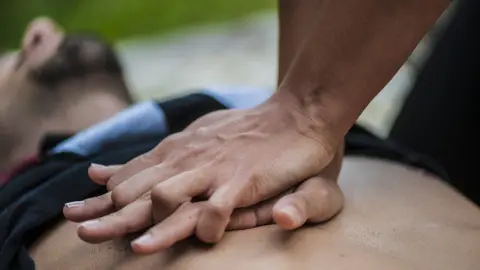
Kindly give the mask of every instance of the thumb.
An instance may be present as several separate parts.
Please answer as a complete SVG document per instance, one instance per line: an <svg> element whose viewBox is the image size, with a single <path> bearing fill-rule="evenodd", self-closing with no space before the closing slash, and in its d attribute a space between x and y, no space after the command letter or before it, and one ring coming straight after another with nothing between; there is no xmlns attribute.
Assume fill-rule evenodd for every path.
<svg viewBox="0 0 480 270"><path fill-rule="evenodd" d="M271 199L249 207L245 208L236 209L232 214L230 218L227 230L239 230L248 229L272 223L272 209L275 203L280 196Z"/></svg>
<svg viewBox="0 0 480 270"><path fill-rule="evenodd" d="M114 165L106 166L92 163L88 169L88 174L92 181L100 185L106 185L106 184L112 176L120 170L123 166L124 165Z"/></svg>
<svg viewBox="0 0 480 270"><path fill-rule="evenodd" d="M339 212L343 205L344 197L336 181L329 180L318 176L305 180L296 191L281 198L273 207L273 220L281 227L288 230L296 229L302 226L307 222L317 223L325 221L331 218Z"/></svg>

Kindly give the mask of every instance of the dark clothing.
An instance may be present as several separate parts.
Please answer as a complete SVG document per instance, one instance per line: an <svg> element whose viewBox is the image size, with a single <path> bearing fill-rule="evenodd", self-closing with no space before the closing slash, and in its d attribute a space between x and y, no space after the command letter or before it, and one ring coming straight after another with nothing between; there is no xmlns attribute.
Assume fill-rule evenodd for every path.
<svg viewBox="0 0 480 270"><path fill-rule="evenodd" d="M95 163L108 165L115 164L122 164L156 146L162 137L157 135L150 137L146 135L141 137L129 138L119 138L97 153L87 156L71 153L60 153L46 156L39 164L30 167L17 176L0 189L0 256L0 269L30 270L35 268L34 263L28 253L28 246L32 243L55 222L61 218L64 204L68 202L82 200L105 192L105 188L95 184L88 178L87 169L91 163ZM356 125L348 134L346 138L346 155L360 155L387 159L422 168L441 177L446 177L441 168L430 159L419 155L391 142L379 139ZM180 131L197 118L206 113L226 107L211 97L200 94L194 94L188 96L159 103L159 108L163 109L170 132ZM56 144L51 142L60 142L69 136L57 136L54 140L45 140L51 145L43 147L46 152Z"/></svg>
<svg viewBox="0 0 480 270"><path fill-rule="evenodd" d="M451 184L480 206L480 182L478 178L478 167L476 153L480 152L476 131L480 122L480 64L480 39L476 39L480 32L480 0L463 0L458 2L454 16L436 45L430 57L419 74L415 84L400 113L390 133L390 138L419 152L436 158L450 176Z"/></svg>

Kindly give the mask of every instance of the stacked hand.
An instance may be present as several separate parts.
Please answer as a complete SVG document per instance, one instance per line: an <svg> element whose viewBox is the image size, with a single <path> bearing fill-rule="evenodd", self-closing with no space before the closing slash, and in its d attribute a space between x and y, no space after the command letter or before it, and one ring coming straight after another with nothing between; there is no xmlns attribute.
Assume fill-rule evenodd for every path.
<svg viewBox="0 0 480 270"><path fill-rule="evenodd" d="M250 228L274 222L286 229L298 228L306 222L321 222L334 216L343 206L343 197L336 180L340 169L342 153L341 144L343 136L336 137L329 133L324 122L319 119L311 119L295 107L273 100L249 110L228 110L215 112L200 118L183 131L167 138L152 150L121 166L110 166L92 165L88 171L92 180L107 187L109 193L83 201L67 204L64 210L65 218L80 223L78 234L84 241L95 243L149 229L132 243L133 250L142 253L151 253L168 247L181 240L193 235L206 242L213 243L219 241L226 230Z"/></svg>

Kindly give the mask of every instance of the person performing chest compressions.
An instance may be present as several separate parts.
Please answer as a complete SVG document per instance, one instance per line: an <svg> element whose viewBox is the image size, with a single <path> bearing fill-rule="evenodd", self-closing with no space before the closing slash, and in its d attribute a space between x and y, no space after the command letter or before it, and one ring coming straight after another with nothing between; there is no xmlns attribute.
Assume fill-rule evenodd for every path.
<svg viewBox="0 0 480 270"><path fill-rule="evenodd" d="M199 118L202 114L172 132L183 131L164 140L145 155L130 153L133 160L125 165L105 166L94 165L89 168L90 177L97 183L106 184L109 194L68 204L63 210L67 219L74 221L94 220L78 225L70 221L58 221L28 248L38 269L252 269L351 269L474 269L478 267L480 220L479 208L441 182L444 172L426 159L419 162L408 161L416 152L391 146L391 142L383 141L350 129L340 113L336 114L333 108L344 109L355 83L355 91L365 91L373 95L396 69L446 4L440 1L413 2L371 1L356 3L323 0L298 3L280 1L281 38L280 57L280 90L268 102L251 109L222 111ZM237 144L231 138L239 138L258 143L258 147L239 148L235 157L251 154L252 149L263 149L262 137L274 142L272 151L261 151L272 158L259 154L254 162L270 166L250 166L254 169L270 168L275 171L254 171L255 179L285 179L282 175L302 177L300 183L283 190L276 185L255 185L255 181L243 181L265 189L256 192L227 180L232 178L228 166L238 166L238 172L247 172L249 158L223 163L212 163L213 168L225 174L227 183L219 182L204 194L184 197L167 196L169 188L177 187L175 179L183 186L186 178L177 176L195 169L193 182L202 190L202 175L209 176L208 171L198 171L201 162L209 152L202 152L202 144L216 150L229 160L228 147ZM332 90L320 93L323 101L330 100L337 105L311 106L316 99L288 105L292 112L287 118L298 124L299 133L308 140L295 144L281 143L293 133L268 135L268 125L249 125L281 108L274 102L287 102L277 97L297 82L309 81L313 78L327 78L325 88L344 90L346 100L337 100L341 96ZM324 111L337 126L326 125L326 138L336 138L330 147L316 137L310 137L318 127L298 123L306 111L315 115ZM216 139L210 139L209 125L221 127L230 121L229 131L239 130L238 135L216 130ZM368 103L366 98L349 108L350 117L361 111L361 102ZM174 101L162 106L168 119L173 116ZM317 152L331 155L323 167L310 160L323 159ZM216 196L216 192L238 191L246 190L231 197ZM327 52L334 52L325 62L312 60L315 55L327 56ZM404 33L405 24L413 24L418 32ZM398 46L395 50L377 50L395 41ZM171 169L176 157L187 167ZM306 223L328 222L291 231L285 230L300 227ZM187 237L194 235L205 242L218 242L214 247ZM196 150L198 160L189 160L190 150ZM306 176L306 169L320 168L319 172ZM123 163L112 159L104 160L106 165ZM349 30L361 29L357 34L343 35ZM348 11L355 15L347 18L338 15ZM375 76L368 70L385 68ZM169 180L172 186L155 186ZM77 238L77 231L81 239L97 244L89 245ZM258 130L242 130L251 126L262 128ZM191 142L188 149L181 148L184 142ZM335 59L340 60L331 68L321 68L331 65ZM339 84L345 78L351 78L352 82ZM277 145L292 145L280 151ZM136 143L122 146L133 149ZM306 22L318 28L304 27ZM171 162L162 165L162 161L170 158ZM142 217L148 217L148 222L142 223ZM215 161L217 152L209 158ZM382 54L372 56L374 50ZM300 90L310 88L302 84ZM350 44L347 37L357 42ZM324 76L313 76L315 71ZM248 206L248 200L256 202ZM279 193L272 197L269 192ZM165 176L166 171L174 174ZM247 197L253 194L261 197Z"/></svg>

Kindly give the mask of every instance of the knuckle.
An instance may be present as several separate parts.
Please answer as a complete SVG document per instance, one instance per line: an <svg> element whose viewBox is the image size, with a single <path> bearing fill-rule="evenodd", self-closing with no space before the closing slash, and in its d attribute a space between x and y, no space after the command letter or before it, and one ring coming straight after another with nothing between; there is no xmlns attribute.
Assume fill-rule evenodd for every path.
<svg viewBox="0 0 480 270"><path fill-rule="evenodd" d="M309 194L305 194L304 199L306 204L309 204L309 206L312 211L311 217L309 219L310 222L319 222L324 221L329 219L337 213L341 208L343 199L342 195L336 196L336 191L332 189L326 187L322 187L315 191L309 192ZM318 203L315 205L311 205L312 197L316 198Z"/></svg>
<svg viewBox="0 0 480 270"><path fill-rule="evenodd" d="M97 208L102 206L107 205L112 202L111 201L109 195L109 193L107 193L96 197L84 199L84 207Z"/></svg>
<svg viewBox="0 0 480 270"><path fill-rule="evenodd" d="M190 124L186 129L187 130L195 130L202 126L203 126L207 123L209 123L213 122L218 119L225 116L225 114L229 112L229 110L223 109L222 110L218 110L207 114L199 118Z"/></svg>
<svg viewBox="0 0 480 270"><path fill-rule="evenodd" d="M184 140L186 138L190 135L190 132L186 131L181 131L183 132L174 133L165 138L155 149L156 150L158 150L162 148L167 149L169 149L176 146L177 144L181 144Z"/></svg>
<svg viewBox="0 0 480 270"><path fill-rule="evenodd" d="M139 228L138 224L136 222L128 221L130 220L125 220L123 227L124 233L129 233L136 232Z"/></svg>
<svg viewBox="0 0 480 270"><path fill-rule="evenodd" d="M245 198L249 198L247 200L253 201L258 199L263 198L268 195L269 190L270 191L268 187L270 182L268 177L266 173L261 170L255 170L250 176L248 179L250 188L250 192L248 194ZM249 202L244 202L247 203Z"/></svg>
<svg viewBox="0 0 480 270"><path fill-rule="evenodd" d="M98 197L93 197L95 198L88 198L84 200L84 208L92 207L99 204L99 200L100 201Z"/></svg>
<svg viewBox="0 0 480 270"><path fill-rule="evenodd" d="M241 215L237 214L233 214L230 218L229 222L227 226L227 230L233 230L240 227L242 223L242 219Z"/></svg>
<svg viewBox="0 0 480 270"><path fill-rule="evenodd" d="M329 200L331 194L331 190L325 187L318 187L316 191L314 192L309 192L311 193L315 193L310 195L312 196L309 196L308 197L312 197L313 196L317 198L317 200L324 202ZM305 198L305 199L309 199L310 198ZM304 196L307 197L307 196L307 195Z"/></svg>
<svg viewBox="0 0 480 270"><path fill-rule="evenodd" d="M166 176L170 175L173 171L170 162L162 162L162 163L152 166L149 168L139 173L134 177L137 179L142 179L140 178L151 180L152 182L150 183L157 183L162 180Z"/></svg>
<svg viewBox="0 0 480 270"><path fill-rule="evenodd" d="M163 158L162 151L156 150L157 149L153 149L139 156L136 160L138 160L138 162L146 164L152 164L159 163Z"/></svg>
<svg viewBox="0 0 480 270"><path fill-rule="evenodd" d="M205 146L197 143L191 143L185 146L185 150L190 158L192 156L197 156L202 153L206 150Z"/></svg>
<svg viewBox="0 0 480 270"><path fill-rule="evenodd" d="M83 200L85 206L86 205L90 205L95 204L95 201L96 203L99 199L99 197L93 197L91 198L87 198Z"/></svg>
<svg viewBox="0 0 480 270"><path fill-rule="evenodd" d="M181 172L186 170L189 166L189 162L187 162L188 158L189 157L185 154L181 154L179 155L175 155L164 162L165 167L167 167L173 172ZM162 169L165 170L165 168Z"/></svg>
<svg viewBox="0 0 480 270"><path fill-rule="evenodd" d="M256 227L257 226L259 226L267 224L270 221L264 220L262 220L262 208L260 207L255 207L253 211L253 215Z"/></svg>
<svg viewBox="0 0 480 270"><path fill-rule="evenodd" d="M209 128L207 127L199 127L195 132L195 136L197 136L201 137L205 136L209 134Z"/></svg>
<svg viewBox="0 0 480 270"><path fill-rule="evenodd" d="M160 201L164 201L168 200L170 196L168 187L164 184L160 184L153 187L153 189L151 191L151 199L154 200Z"/></svg>
<svg viewBox="0 0 480 270"><path fill-rule="evenodd" d="M190 208L192 214L190 215L193 216L197 216L201 214L204 211L205 207L204 205L197 203L190 203L185 206L189 208Z"/></svg>
<svg viewBox="0 0 480 270"><path fill-rule="evenodd" d="M117 178L112 178L111 180L106 183L106 187L108 191L112 191L116 186L124 181L123 179Z"/></svg>
<svg viewBox="0 0 480 270"><path fill-rule="evenodd" d="M173 135L170 135L161 141L161 142L155 149L156 153L157 152L162 148L171 148L174 144L175 146L177 135L175 134L171 134Z"/></svg>
<svg viewBox="0 0 480 270"><path fill-rule="evenodd" d="M131 203L131 201L125 193L121 187L116 187L118 188L113 189L111 193L111 199L117 209L123 208L124 207L130 203Z"/></svg>
<svg viewBox="0 0 480 270"><path fill-rule="evenodd" d="M128 223L126 219L121 213L115 212L114 212L101 221L112 229L113 233L112 234L116 236L121 236L127 233L127 223Z"/></svg>
<svg viewBox="0 0 480 270"><path fill-rule="evenodd" d="M233 202L227 201L226 201L219 204L213 204L209 203L209 205L208 210L211 211L217 215L224 218L229 218L233 211L234 207L234 206Z"/></svg>

